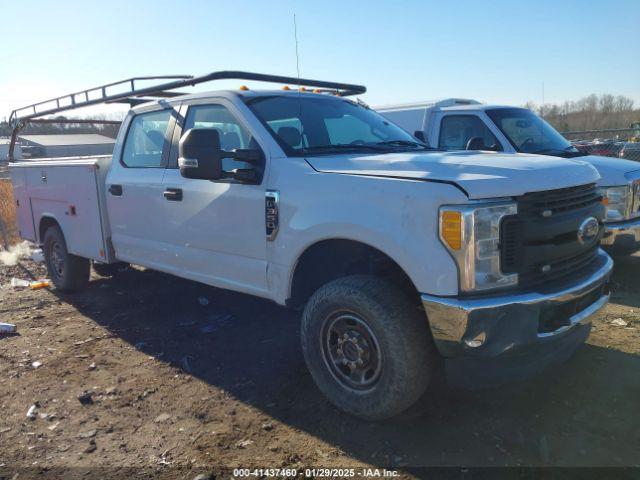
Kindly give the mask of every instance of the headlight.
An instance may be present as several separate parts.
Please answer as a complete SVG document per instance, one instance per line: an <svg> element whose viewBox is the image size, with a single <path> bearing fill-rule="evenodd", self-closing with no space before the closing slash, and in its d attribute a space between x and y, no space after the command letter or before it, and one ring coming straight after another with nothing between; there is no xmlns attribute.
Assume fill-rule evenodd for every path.
<svg viewBox="0 0 640 480"><path fill-rule="evenodd" d="M618 221L628 219L631 215L631 208L633 200L632 189L627 185L622 186L608 187L599 187L598 192L603 196L603 202L606 207L606 221Z"/></svg>
<svg viewBox="0 0 640 480"><path fill-rule="evenodd" d="M513 202L478 205L452 206L444 206L440 208L440 239L450 252L457 264L460 277L460 289L465 292L479 291L516 285L518 281L518 274L503 274L500 267L500 251L499 247L500 231L500 220L507 215L517 214L517 205Z"/></svg>

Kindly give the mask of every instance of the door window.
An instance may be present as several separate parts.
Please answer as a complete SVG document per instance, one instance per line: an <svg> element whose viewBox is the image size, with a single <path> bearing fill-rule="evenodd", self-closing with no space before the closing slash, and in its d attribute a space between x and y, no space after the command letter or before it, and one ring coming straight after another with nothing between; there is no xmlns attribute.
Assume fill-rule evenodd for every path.
<svg viewBox="0 0 640 480"><path fill-rule="evenodd" d="M477 136L483 140L486 149L501 151L502 147L496 138L480 118L474 115L447 115L442 119L440 132L439 147L445 150L465 150L470 139Z"/></svg>
<svg viewBox="0 0 640 480"><path fill-rule="evenodd" d="M121 161L126 167L135 168L159 168L163 166L163 153L165 142L165 137L171 114L171 110L163 110L159 111L139 114L134 117L129 128L124 147Z"/></svg>
<svg viewBox="0 0 640 480"><path fill-rule="evenodd" d="M199 128L216 129L219 133L221 149L230 152L236 149L258 148L249 131L245 128L239 122L225 106L217 104L218 105L197 105L189 107L183 131L193 128ZM230 158L223 158L222 163L223 170L228 171L238 168L247 168L251 167L245 162L241 162Z"/></svg>

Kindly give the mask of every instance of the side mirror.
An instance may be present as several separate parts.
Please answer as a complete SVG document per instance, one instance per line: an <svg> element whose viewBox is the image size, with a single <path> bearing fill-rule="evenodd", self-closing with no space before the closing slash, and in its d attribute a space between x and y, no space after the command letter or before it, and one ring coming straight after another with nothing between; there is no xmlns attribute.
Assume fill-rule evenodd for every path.
<svg viewBox="0 0 640 480"><path fill-rule="evenodd" d="M424 133L424 131L420 130L416 130L414 133L414 137L421 141L425 143L427 143L426 140Z"/></svg>
<svg viewBox="0 0 640 480"><path fill-rule="evenodd" d="M178 163L180 172L183 177L193 179L216 180L223 177L222 160L224 153L221 149L220 144L220 136L218 130L212 129L193 128L186 131L179 142L179 156Z"/></svg>

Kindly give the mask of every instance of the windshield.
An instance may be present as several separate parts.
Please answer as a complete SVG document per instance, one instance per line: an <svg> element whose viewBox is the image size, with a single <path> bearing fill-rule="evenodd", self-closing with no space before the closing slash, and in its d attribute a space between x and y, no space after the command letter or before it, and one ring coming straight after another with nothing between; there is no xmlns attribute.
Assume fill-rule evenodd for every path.
<svg viewBox="0 0 640 480"><path fill-rule="evenodd" d="M579 152L563 136L544 120L529 110L521 108L508 108L506 109L499 109L487 110L486 113L508 139L518 152L529 153L575 153Z"/></svg>
<svg viewBox="0 0 640 480"><path fill-rule="evenodd" d="M314 96L274 95L249 98L245 101L249 107L270 131L276 140L290 156L303 156L328 154L340 151L369 153L373 151L386 152L402 150L426 150L427 146L377 113L364 106L347 99L328 98L320 95Z"/></svg>

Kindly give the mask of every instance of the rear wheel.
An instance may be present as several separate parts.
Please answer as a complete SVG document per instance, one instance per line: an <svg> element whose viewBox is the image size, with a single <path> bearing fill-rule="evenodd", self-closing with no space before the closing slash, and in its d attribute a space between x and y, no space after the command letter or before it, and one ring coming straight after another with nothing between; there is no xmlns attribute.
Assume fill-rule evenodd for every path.
<svg viewBox="0 0 640 480"><path fill-rule="evenodd" d="M56 225L47 228L44 237L44 251L45 261L49 275L56 288L64 292L72 292L81 290L87 285L89 278L90 263L88 259L70 254L67 249L65 238L60 228Z"/></svg>
<svg viewBox="0 0 640 480"><path fill-rule="evenodd" d="M333 404L348 413L367 419L383 419L397 415L414 404L426 389L437 361L437 356L424 313L417 308L404 293L393 284L372 276L356 275L333 281L320 288L310 299L304 311L302 323L302 345L307 365L318 387Z"/></svg>

